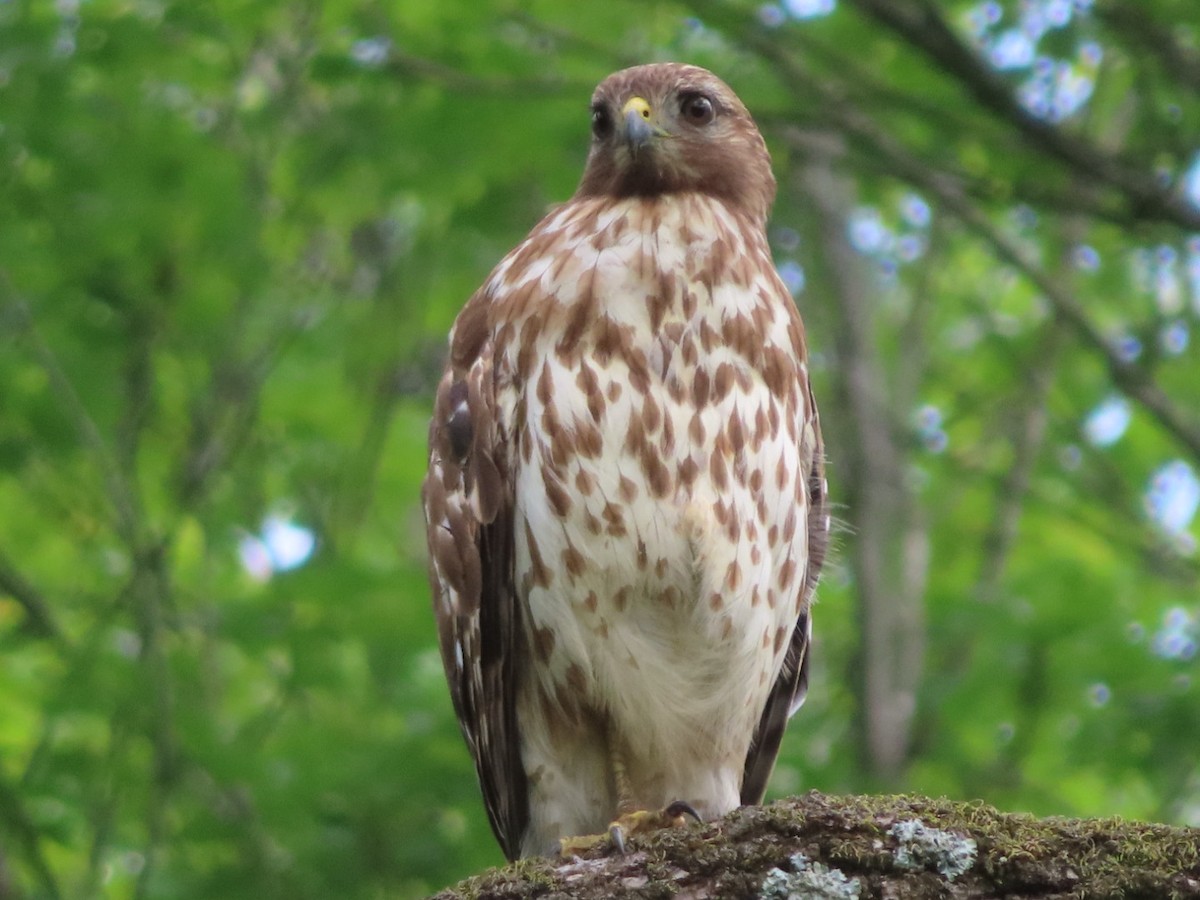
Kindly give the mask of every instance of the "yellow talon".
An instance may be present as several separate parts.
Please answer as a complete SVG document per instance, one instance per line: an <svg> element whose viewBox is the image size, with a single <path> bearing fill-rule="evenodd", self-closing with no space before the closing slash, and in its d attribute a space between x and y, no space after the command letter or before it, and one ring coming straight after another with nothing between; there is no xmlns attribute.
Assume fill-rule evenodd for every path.
<svg viewBox="0 0 1200 900"><path fill-rule="evenodd" d="M586 835L560 839L560 856L576 856L593 849L607 841L609 845L622 855L626 853L626 837L673 827L684 827L688 817L702 824L702 819L691 805L683 801L675 801L660 811L637 810L621 815L609 825L606 834Z"/></svg>

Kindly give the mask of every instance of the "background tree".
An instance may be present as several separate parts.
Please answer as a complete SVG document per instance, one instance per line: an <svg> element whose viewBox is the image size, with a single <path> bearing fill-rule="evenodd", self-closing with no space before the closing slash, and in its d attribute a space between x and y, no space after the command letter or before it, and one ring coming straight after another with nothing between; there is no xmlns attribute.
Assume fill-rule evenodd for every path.
<svg viewBox="0 0 1200 900"><path fill-rule="evenodd" d="M412 897L498 861L442 681L428 601L417 507L430 394L448 325L466 296L548 207L572 192L587 148L587 100L594 82L621 65L671 57L712 67L736 88L768 134L781 187L771 231L779 265L810 325L835 495L846 527L818 605L815 685L784 746L774 791L912 789L1044 814L1118 814L1181 823L1200 821L1196 511L1200 501L1200 358L1190 341L1200 310L1200 14L1191 0L885 0L647 3L368 2L199 4L161 0L0 3L0 862L0 897Z"/></svg>

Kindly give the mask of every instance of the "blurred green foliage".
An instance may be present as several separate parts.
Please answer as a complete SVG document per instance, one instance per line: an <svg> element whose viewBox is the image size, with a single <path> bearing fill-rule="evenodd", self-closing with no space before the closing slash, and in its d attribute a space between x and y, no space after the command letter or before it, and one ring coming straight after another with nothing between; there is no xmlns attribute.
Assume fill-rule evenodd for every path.
<svg viewBox="0 0 1200 900"><path fill-rule="evenodd" d="M1196 525L1167 532L1144 511L1149 483L1171 459L1197 464L1196 451L1134 397L1128 427L1107 444L1080 432L1093 409L1119 391L1109 359L1047 300L1029 272L1044 271L1069 288L1105 339L1140 342L1129 365L1186 415L1200 408L1200 359L1186 341L1200 314L1200 228L1051 151L860 3L720 4L443 2L189 3L166 0L0 1L0 869L0 897L411 897L500 861L442 680L425 580L419 493L429 401L447 330L463 300L550 204L570 196L587 150L587 101L594 82L621 65L666 57L703 63L727 78L764 124L782 187L772 226L780 262L804 269L797 300L809 322L823 419L837 431L837 328L819 234L798 179L806 163L796 133L828 129L846 139L838 165L854 190L849 218L872 289L880 365L913 385L913 404L887 411L905 454L904 481L930 550L924 615L927 652L904 774L874 778L857 743L855 533L847 528L821 591L815 684L785 743L774 791L904 788L1048 814L1116 814L1175 821L1200 821ZM1161 26L1194 64L1200 17L1189 2L1074 3L1075 17L1045 32L1041 51L1072 59L1095 91L1051 129L1107 149L1132 170L1178 184L1199 148L1200 105L1185 66L1136 51L1145 30ZM947 2L946 20L980 47L1016 24L1027 4ZM921 186L948 172L989 232ZM900 156L854 132L848 108L869 114ZM996 76L1015 93L1033 68L1010 66ZM829 462L835 499L849 495L836 451ZM1021 247L1032 269L1003 256L996 235ZM1019 435L1039 412L1045 427L1032 448ZM996 523L1020 513L1006 542ZM1120 18L1136 5L1141 27Z"/></svg>

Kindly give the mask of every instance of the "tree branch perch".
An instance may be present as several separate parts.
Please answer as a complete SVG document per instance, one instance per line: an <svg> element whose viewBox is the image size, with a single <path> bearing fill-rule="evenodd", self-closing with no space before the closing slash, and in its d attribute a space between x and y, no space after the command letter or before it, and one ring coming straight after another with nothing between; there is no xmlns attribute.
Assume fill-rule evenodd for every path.
<svg viewBox="0 0 1200 900"><path fill-rule="evenodd" d="M1107 897L1200 898L1200 830L1102 819L1080 820L1005 814L978 803L961 803L910 796L835 797L812 792L767 806L740 808L718 822L686 829L672 829L632 841L627 856L604 856L595 851L583 860L527 860L476 876L436 895L434 900L513 898L620 898L672 896L691 900L775 897L762 888L771 870L798 877L796 896L838 896L804 887L802 869L839 872L848 898L990 898ZM909 837L912 821L925 826L924 837ZM796 854L802 854L808 864L797 865Z"/></svg>

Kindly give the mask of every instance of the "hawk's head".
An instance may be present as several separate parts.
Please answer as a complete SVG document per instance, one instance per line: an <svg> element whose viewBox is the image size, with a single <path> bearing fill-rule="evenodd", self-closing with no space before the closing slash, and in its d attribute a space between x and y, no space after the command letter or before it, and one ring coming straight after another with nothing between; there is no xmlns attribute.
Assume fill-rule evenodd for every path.
<svg viewBox="0 0 1200 900"><path fill-rule="evenodd" d="M765 144L747 109L726 84L703 68L675 63L641 65L612 74L597 87L592 100L592 145L577 196L649 196L676 192L693 191L714 195L764 221L774 197L775 185Z"/></svg>

